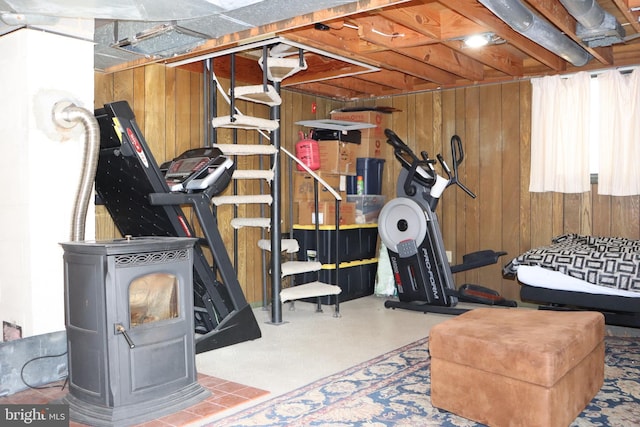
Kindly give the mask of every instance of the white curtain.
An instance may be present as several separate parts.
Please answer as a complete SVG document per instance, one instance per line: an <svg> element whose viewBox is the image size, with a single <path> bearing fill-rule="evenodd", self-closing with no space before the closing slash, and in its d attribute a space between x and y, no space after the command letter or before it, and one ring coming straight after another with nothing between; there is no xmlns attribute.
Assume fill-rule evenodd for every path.
<svg viewBox="0 0 640 427"><path fill-rule="evenodd" d="M623 74L614 70L598 75L599 94L600 98L598 115L600 119L598 173L598 193L603 195L626 196L640 194L640 69L636 68L631 73Z"/></svg>
<svg viewBox="0 0 640 427"><path fill-rule="evenodd" d="M589 154L590 81L590 75L584 71L567 78L552 76L532 79L532 116L530 192L553 191L567 193L580 193L590 191Z"/></svg>

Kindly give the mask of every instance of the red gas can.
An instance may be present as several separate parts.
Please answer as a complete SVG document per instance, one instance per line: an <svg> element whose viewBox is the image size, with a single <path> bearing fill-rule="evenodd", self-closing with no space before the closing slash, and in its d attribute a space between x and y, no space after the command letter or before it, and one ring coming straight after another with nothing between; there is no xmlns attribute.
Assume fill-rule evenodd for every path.
<svg viewBox="0 0 640 427"><path fill-rule="evenodd" d="M301 130L299 133L299 141L297 142L295 147L296 155L302 162L312 170L316 170L320 168L320 159L318 142L310 137L306 138L304 134ZM304 171L304 168L300 164L296 164L298 171Z"/></svg>

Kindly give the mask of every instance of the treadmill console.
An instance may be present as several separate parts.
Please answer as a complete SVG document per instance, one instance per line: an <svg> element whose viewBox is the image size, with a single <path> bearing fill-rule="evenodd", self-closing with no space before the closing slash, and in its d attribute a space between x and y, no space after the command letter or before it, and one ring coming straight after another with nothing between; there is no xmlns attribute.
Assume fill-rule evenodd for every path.
<svg viewBox="0 0 640 427"><path fill-rule="evenodd" d="M196 192L203 191L208 188L214 188L214 195L219 193L225 189L230 181L235 165L231 159L223 155L220 149L203 149L191 150L174 159L169 166L165 174L167 184L172 192Z"/></svg>

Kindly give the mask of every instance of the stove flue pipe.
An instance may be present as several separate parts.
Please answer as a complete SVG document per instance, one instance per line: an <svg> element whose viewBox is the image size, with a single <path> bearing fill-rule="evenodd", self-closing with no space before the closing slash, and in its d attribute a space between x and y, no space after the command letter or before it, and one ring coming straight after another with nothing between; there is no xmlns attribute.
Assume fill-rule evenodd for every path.
<svg viewBox="0 0 640 427"><path fill-rule="evenodd" d="M84 240L85 232L86 217L89 203L93 193L93 187L97 166L99 150L100 136L99 125L93 113L68 101L60 101L55 104L52 112L53 120L58 126L69 129L75 127L78 123L82 123L85 131L84 150L80 182L76 194L72 218L71 241L77 241Z"/></svg>
<svg viewBox="0 0 640 427"><path fill-rule="evenodd" d="M579 45L569 38L548 22L540 18L536 15L518 0L477 0L490 10L499 18L516 31L526 37L569 62L575 66L584 66L591 58L590 54Z"/></svg>

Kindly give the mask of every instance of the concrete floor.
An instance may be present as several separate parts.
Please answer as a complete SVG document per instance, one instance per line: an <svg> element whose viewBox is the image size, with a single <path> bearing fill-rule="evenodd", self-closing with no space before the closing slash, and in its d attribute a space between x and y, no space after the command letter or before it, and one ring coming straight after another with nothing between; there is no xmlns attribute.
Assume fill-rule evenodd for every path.
<svg viewBox="0 0 640 427"><path fill-rule="evenodd" d="M262 332L262 338L203 353L196 355L196 366L200 373L267 390L271 393L260 400L269 399L350 367L427 336L432 326L451 317L446 315L421 313L412 311L385 309L384 298L371 295L340 304L341 318L334 317L333 306L323 306L323 313L315 313L316 305L297 301L295 305L295 311L290 311L288 303L283 305L283 323L279 325L270 324L270 312L257 307L254 311Z"/></svg>

